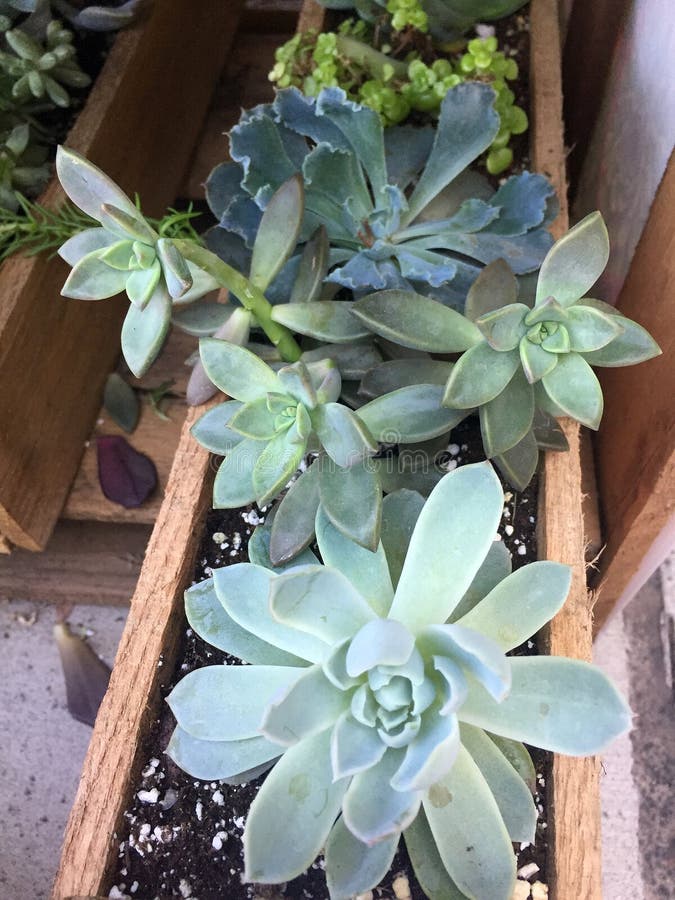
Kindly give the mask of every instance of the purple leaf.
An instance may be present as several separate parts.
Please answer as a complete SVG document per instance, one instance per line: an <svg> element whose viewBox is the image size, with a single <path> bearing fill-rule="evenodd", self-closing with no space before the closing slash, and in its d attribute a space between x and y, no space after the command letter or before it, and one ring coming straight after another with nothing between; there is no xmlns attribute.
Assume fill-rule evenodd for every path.
<svg viewBox="0 0 675 900"><path fill-rule="evenodd" d="M104 495L110 500L126 508L134 508L140 506L153 492L157 485L157 472L154 463L146 456L136 451L123 436L97 436L98 469L99 481Z"/></svg>

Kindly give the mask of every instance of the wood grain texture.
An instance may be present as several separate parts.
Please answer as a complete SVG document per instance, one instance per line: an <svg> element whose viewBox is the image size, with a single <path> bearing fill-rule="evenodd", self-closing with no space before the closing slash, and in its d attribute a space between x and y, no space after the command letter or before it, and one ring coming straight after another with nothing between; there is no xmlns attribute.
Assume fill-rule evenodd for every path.
<svg viewBox="0 0 675 900"><path fill-rule="evenodd" d="M675 204L675 157L674 153L670 159L617 305L621 312L643 325L659 342L664 355L637 366L598 371L605 398L605 411L595 445L606 548L600 561L600 572L597 580L596 629L602 626L655 540L675 511L675 288L675 237L672 214Z"/></svg>
<svg viewBox="0 0 675 900"><path fill-rule="evenodd" d="M114 665L109 687L99 711L74 804L67 826L62 856L52 895L55 900L73 897L107 894L105 883L106 873L115 853L114 833L120 822L133 780L142 762L139 752L140 740L159 704L159 685L164 671L171 671L180 627L183 592L192 575L204 516L209 505L212 481L209 453L198 445L189 433L189 426L205 410L201 407L189 411L181 436L162 507L154 528ZM166 670L157 666L161 657L166 662Z"/></svg>
<svg viewBox="0 0 675 900"><path fill-rule="evenodd" d="M121 298L94 304L59 297L68 267L57 259L14 257L0 267L0 383L6 387L0 392L0 534L15 544L34 550L44 547L64 503L100 403L103 383L119 352L119 327L128 303ZM173 0L155 4L147 21L121 33L66 143L99 165L129 192L139 191L148 214L160 214L175 197L208 105L211 88L225 61L242 0L200 0ZM64 198L58 183L53 180L41 200L48 206L57 206Z"/></svg>
<svg viewBox="0 0 675 900"><path fill-rule="evenodd" d="M569 420L561 420L570 445L569 453L545 453L539 499L538 532L540 557L566 563L572 567L573 581L567 603L546 629L543 640L548 653L590 660L592 652L592 611L586 585L584 524L581 504L582 484L579 425ZM549 866L548 878L551 900L601 900L599 760L595 758L577 759L554 755L548 780ZM535 170L546 173L552 180L561 200L561 212L552 229L557 238L568 228L567 191L563 131L558 6L556 0L534 0L531 4L531 110L533 114L532 153Z"/></svg>

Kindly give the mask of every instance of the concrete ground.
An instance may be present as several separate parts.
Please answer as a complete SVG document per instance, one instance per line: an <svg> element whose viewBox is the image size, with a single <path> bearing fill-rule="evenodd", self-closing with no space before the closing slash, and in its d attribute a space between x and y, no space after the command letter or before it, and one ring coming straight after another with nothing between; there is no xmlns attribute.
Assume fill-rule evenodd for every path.
<svg viewBox="0 0 675 900"><path fill-rule="evenodd" d="M636 715L633 733L615 744L605 757L602 787L603 813L603 897L609 900L675 900L675 730L672 651L675 620L675 554L612 622L598 639L595 658L626 692ZM51 634L56 615L54 608L19 602L0 603L0 808L4 816L0 844L0 900L37 900L47 897L59 857L61 840L90 734L90 729L71 718L68 712L58 651ZM124 624L125 610L101 607L77 607L68 621L88 632L91 645L110 665Z"/></svg>

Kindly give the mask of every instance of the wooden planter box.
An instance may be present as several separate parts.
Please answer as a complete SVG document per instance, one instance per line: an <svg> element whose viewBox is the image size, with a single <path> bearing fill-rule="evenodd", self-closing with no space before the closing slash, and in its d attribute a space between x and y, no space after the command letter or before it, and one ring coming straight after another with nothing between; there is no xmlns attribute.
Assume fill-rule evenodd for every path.
<svg viewBox="0 0 675 900"><path fill-rule="evenodd" d="M59 257L13 257L0 266L0 445L0 543L36 550L43 549L64 503L101 402L102 387L119 354L119 329L128 302L123 298L92 304L59 297L68 269ZM98 164L129 193L141 194L147 214L160 215L177 195L208 106L213 85L225 61L243 0L158 0L139 24L118 34L112 50L66 143ZM65 197L55 177L39 200L47 206L58 206Z"/></svg>
<svg viewBox="0 0 675 900"><path fill-rule="evenodd" d="M63 853L53 892L53 899L107 896L111 867L116 855L115 831L120 828L141 765L143 738L161 703L159 684L174 664L178 641L183 627L183 591L190 583L206 511L210 503L212 476L209 454L190 437L188 428L203 410L192 410L188 415L168 483L164 501L152 535L108 689L99 713L66 833ZM568 454L546 454L538 512L540 556L570 564L574 570L573 586L567 604L546 630L544 641L549 653L591 659L592 617L585 576L579 433L576 423L563 422L571 448ZM541 874L549 883L551 900L601 900L598 758L574 759L554 756L548 778L549 872ZM566 229L564 146L562 136L559 40L556 0L533 0L531 12L531 55L532 150L535 169L552 177L561 197L562 211L555 228L558 235ZM306 2L302 19L303 27L321 25L321 9Z"/></svg>

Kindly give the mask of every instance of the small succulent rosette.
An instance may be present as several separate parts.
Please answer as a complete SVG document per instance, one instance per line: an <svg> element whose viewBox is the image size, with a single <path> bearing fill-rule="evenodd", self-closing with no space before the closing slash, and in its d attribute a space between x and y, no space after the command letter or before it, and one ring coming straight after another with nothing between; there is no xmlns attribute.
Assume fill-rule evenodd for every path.
<svg viewBox="0 0 675 900"><path fill-rule="evenodd" d="M99 169L74 151L59 146L55 165L61 185L74 204L101 225L77 233L60 248L59 255L73 268L61 292L66 297L88 300L102 300L126 291L131 304L123 325L121 338L124 357L132 372L139 377L145 373L161 349L169 329L174 304L188 304L220 286L214 278L184 258L171 239L161 237L143 216L137 207L118 186Z"/></svg>
<svg viewBox="0 0 675 900"><path fill-rule="evenodd" d="M402 490L384 500L382 540L374 553L348 541L319 511L316 532L323 565L307 550L292 568L270 570L265 529L256 530L249 546L250 563L224 567L185 594L189 624L208 642L249 664L206 666L185 676L168 698L178 723L167 751L193 777L239 784L272 768L249 809L244 834L245 880L266 883L286 882L304 872L323 850L330 897L347 898L375 887L388 871L402 833L419 881L429 896L510 900L516 875L512 841L533 841L537 816L531 793L533 766L521 741L556 752L583 756L598 752L630 726L630 711L610 681L593 665L567 658L505 655L539 630L562 606L570 585L570 568L554 562L536 562L511 573L509 555L495 538L503 507L502 488L489 463L465 466L443 477L425 505L418 494Z"/></svg>

